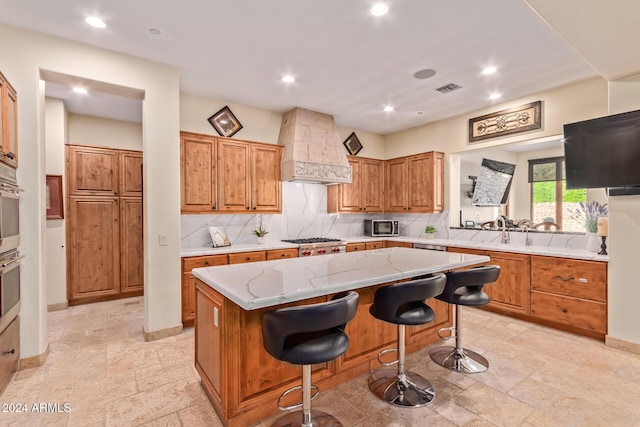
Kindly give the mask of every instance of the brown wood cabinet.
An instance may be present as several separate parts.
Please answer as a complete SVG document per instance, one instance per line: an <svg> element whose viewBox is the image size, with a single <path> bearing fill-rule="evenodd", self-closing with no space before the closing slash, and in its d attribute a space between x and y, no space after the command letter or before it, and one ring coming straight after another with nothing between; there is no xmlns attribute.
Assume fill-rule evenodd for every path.
<svg viewBox="0 0 640 427"><path fill-rule="evenodd" d="M262 319L265 312L288 306L310 304L330 300L330 295L262 309L244 310L196 278L196 300L197 304L195 328L196 340L196 354L195 367L201 378L201 383L224 424L229 427L250 426L278 411L275 403L282 392L300 382L300 367L278 361L269 355L262 345ZM346 331L350 341L348 351L336 359L313 367L313 383L324 390L342 383L379 367L377 356L380 350L396 346L397 326L374 319L369 312L375 290L384 284L373 287L358 289L359 297L358 308L354 319L348 323ZM438 340L435 329L450 325L450 306L435 302L433 306L436 311L436 322L422 328L408 327L407 353L414 352Z"/></svg>
<svg viewBox="0 0 640 427"><path fill-rule="evenodd" d="M181 132L181 212L186 213L212 212L217 210L217 175L216 171L217 159L217 139L210 136Z"/></svg>
<svg viewBox="0 0 640 427"><path fill-rule="evenodd" d="M281 249L262 251L258 251L189 257L182 258L182 322L184 327L192 326L194 324L196 303L195 298L195 278L191 271L195 268L260 261L293 258L298 256L298 248L291 248L289 249Z"/></svg>
<svg viewBox="0 0 640 427"><path fill-rule="evenodd" d="M539 319L549 321L551 325L574 331L597 338L602 339L607 332L607 263L571 259L537 256L533 255L531 259L531 315Z"/></svg>
<svg viewBox="0 0 640 427"><path fill-rule="evenodd" d="M222 265L228 264L228 256L225 254L213 255L190 257L182 258L182 285L181 289L182 303L182 322L185 327L194 325L196 303L195 284L195 278L191 271L195 268Z"/></svg>
<svg viewBox="0 0 640 427"><path fill-rule="evenodd" d="M413 243L409 242L391 241L387 240L389 241L385 241L385 246L386 248L395 247L400 247L413 248Z"/></svg>
<svg viewBox="0 0 640 427"><path fill-rule="evenodd" d="M118 168L120 173L119 182L120 189L119 196L124 197L133 197L142 198L143 187L142 168L143 156L141 151L131 151L119 150L119 163Z"/></svg>
<svg viewBox="0 0 640 427"><path fill-rule="evenodd" d="M607 263L556 257L450 247L449 251L454 252L487 255L491 257L490 263L502 266L500 277L496 283L488 285L484 288L492 300L486 309L563 330L603 340L607 332Z"/></svg>
<svg viewBox="0 0 640 427"><path fill-rule="evenodd" d="M327 187L327 201L329 213L368 212L384 212L384 161L375 159L354 157L349 155L348 160L352 168L352 183L335 185Z"/></svg>
<svg viewBox="0 0 640 427"><path fill-rule="evenodd" d="M451 247L448 251L452 252L473 254L489 256L491 259L487 264L497 265L501 267L500 275L497 281L484 287L484 291L491 297L491 303L486 308L504 314L510 314L517 313L527 315L530 311L530 256L526 254L522 254L506 252L481 250Z"/></svg>
<svg viewBox="0 0 640 427"><path fill-rule="evenodd" d="M117 197L103 198L76 196L69 197L67 222L68 244L68 294L69 304L79 303L83 298L94 298L118 295L120 291L120 245L119 202Z"/></svg>
<svg viewBox="0 0 640 427"><path fill-rule="evenodd" d="M0 394L2 394L7 385L10 381L13 372L15 372L19 369L20 349L20 338L19 317L16 317L0 335Z"/></svg>
<svg viewBox="0 0 640 427"><path fill-rule="evenodd" d="M71 305L81 303L143 294L144 283L142 179L142 152L88 146L66 145L67 167L67 246L68 300Z"/></svg>
<svg viewBox="0 0 640 427"><path fill-rule="evenodd" d="M0 73L0 160L12 167L16 168L18 164L18 138L17 134L18 130L17 109L17 94L15 90L2 73Z"/></svg>
<svg viewBox="0 0 640 427"><path fill-rule="evenodd" d="M429 152L385 161L385 212L428 213L442 212L444 208L444 154L437 152Z"/></svg>
<svg viewBox="0 0 640 427"><path fill-rule="evenodd" d="M223 138L185 132L181 132L181 213L211 213L216 212L239 213L281 213L282 207L280 165L282 146Z"/></svg>
<svg viewBox="0 0 640 427"><path fill-rule="evenodd" d="M119 158L118 150L99 147L95 147L74 145L67 145L68 167L67 181L69 195L74 196L105 196L109 197L118 196L119 186L118 162Z"/></svg>

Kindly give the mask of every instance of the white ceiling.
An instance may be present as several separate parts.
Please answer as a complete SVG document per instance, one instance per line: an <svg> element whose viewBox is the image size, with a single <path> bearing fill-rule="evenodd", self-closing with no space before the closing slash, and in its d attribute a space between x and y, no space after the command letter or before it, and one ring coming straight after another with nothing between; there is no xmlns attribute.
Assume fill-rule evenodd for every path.
<svg viewBox="0 0 640 427"><path fill-rule="evenodd" d="M26 28L176 66L180 71L180 91L283 113L296 106L335 115L337 125L385 134L481 108L597 75L596 71L522 0L482 0L431 1L387 0L390 10L387 15L375 18L369 12L372 0L253 0L233 1L211 0L156 0L152 1L96 0L0 0L0 22ZM103 18L109 27L101 31L87 26L82 19L90 14ZM438 72L431 79L417 80L411 76L424 67ZM446 95L434 89L453 82L463 88ZM287 86L279 79L286 74L295 75L296 83ZM481 75L485 66L498 66L498 72L489 76ZM488 101L488 95L497 91L504 95L498 101ZM385 105L392 105L396 110L388 114L381 111ZM152 27L163 32L158 37L149 33ZM73 113L76 108L69 98L67 108Z"/></svg>

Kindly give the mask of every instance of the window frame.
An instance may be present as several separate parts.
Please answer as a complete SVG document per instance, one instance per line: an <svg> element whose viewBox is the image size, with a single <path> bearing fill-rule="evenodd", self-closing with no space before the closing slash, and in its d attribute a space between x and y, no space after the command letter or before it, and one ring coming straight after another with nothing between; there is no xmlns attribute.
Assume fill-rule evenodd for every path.
<svg viewBox="0 0 640 427"><path fill-rule="evenodd" d="M553 157L534 159L528 159L528 181L530 185L530 216L533 220L534 214L534 197L533 184L536 182L550 182L548 181L535 181L533 175L534 165L554 163L556 164L556 177L555 181L556 185L555 202L555 209L556 213L555 218L556 224L560 225L560 229L564 229L562 210L563 212L563 192L562 183L565 179L563 171L563 164L565 160L565 156L557 156Z"/></svg>

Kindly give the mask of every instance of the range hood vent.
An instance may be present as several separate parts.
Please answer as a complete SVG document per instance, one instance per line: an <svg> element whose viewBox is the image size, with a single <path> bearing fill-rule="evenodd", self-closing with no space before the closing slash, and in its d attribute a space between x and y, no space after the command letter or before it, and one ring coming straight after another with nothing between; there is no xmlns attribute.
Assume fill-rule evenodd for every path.
<svg viewBox="0 0 640 427"><path fill-rule="evenodd" d="M278 144L284 146L282 165L282 181L292 181L321 183L326 185L352 182L352 172L349 164L332 116L304 109L298 107L284 114L279 135Z"/></svg>

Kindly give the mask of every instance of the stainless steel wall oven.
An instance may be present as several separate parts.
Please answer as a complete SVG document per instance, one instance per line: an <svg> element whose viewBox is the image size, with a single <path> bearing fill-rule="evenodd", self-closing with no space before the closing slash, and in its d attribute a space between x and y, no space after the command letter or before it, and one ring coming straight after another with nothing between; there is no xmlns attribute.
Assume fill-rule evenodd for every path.
<svg viewBox="0 0 640 427"><path fill-rule="evenodd" d="M20 242L19 225L19 212L20 190L17 184L15 169L0 164L0 333L16 318L20 309L20 261L25 257L20 255L18 248Z"/></svg>

